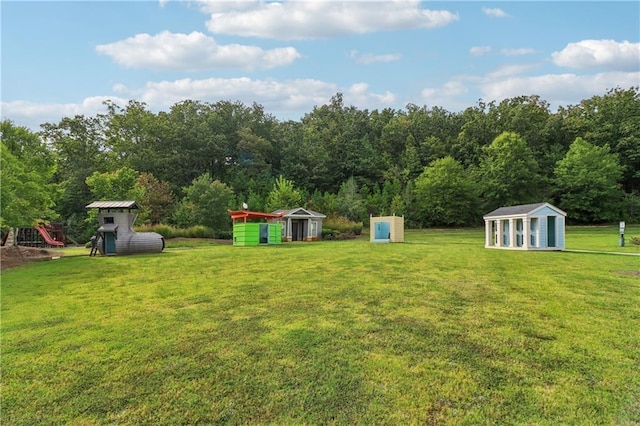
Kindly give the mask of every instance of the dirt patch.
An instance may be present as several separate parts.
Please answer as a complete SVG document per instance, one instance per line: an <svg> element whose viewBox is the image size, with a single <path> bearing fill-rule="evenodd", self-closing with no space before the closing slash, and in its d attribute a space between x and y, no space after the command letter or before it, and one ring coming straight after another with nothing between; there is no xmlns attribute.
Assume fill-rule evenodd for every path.
<svg viewBox="0 0 640 426"><path fill-rule="evenodd" d="M613 271L620 274L628 275L637 276L639 276L640 278L640 270L636 271Z"/></svg>
<svg viewBox="0 0 640 426"><path fill-rule="evenodd" d="M16 246L2 246L0 249L0 270L16 267L32 261L43 260L49 260L55 257L62 256L62 253L57 252L53 253L46 249L34 247Z"/></svg>

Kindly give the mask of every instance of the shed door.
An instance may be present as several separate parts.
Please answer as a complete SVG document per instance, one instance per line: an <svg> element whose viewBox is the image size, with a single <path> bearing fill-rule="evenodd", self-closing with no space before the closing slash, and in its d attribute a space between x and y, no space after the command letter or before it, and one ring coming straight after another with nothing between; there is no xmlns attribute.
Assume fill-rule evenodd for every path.
<svg viewBox="0 0 640 426"><path fill-rule="evenodd" d="M301 220L292 220L292 241L301 241L304 239L303 230L303 221Z"/></svg>
<svg viewBox="0 0 640 426"><path fill-rule="evenodd" d="M523 239L523 219L516 219L516 246L518 247L522 247L524 242Z"/></svg>
<svg viewBox="0 0 640 426"><path fill-rule="evenodd" d="M268 244L269 231L268 224L260 224L259 228L259 243L262 244Z"/></svg>
<svg viewBox="0 0 640 426"><path fill-rule="evenodd" d="M538 218L533 217L535 218L531 218L530 225L530 246L533 247L537 247L538 242L537 244L538 235L537 237L538 229Z"/></svg>
<svg viewBox="0 0 640 426"><path fill-rule="evenodd" d="M510 223L509 220L504 220L502 221L503 229L502 242L502 246L507 247L511 246L510 245L510 231L509 227Z"/></svg>
<svg viewBox="0 0 640 426"><path fill-rule="evenodd" d="M554 216L548 216L547 219L547 247L555 247L556 245L556 226L555 221L556 217Z"/></svg>
<svg viewBox="0 0 640 426"><path fill-rule="evenodd" d="M376 222L375 227L375 234L374 236L376 240L383 240L390 239L390 223L388 222Z"/></svg>
<svg viewBox="0 0 640 426"><path fill-rule="evenodd" d="M104 251L105 255L116 254L116 241L115 234L111 232L105 232L104 235Z"/></svg>

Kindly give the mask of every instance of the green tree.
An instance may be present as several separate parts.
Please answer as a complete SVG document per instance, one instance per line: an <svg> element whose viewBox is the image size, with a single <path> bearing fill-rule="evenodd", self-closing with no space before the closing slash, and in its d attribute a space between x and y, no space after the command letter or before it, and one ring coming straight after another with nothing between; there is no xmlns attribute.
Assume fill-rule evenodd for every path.
<svg viewBox="0 0 640 426"><path fill-rule="evenodd" d="M287 180L281 175L276 180L271 191L268 195L265 207L266 207L267 211L274 211L278 209L289 209L299 207L301 206L302 198L302 193L295 188L293 181Z"/></svg>
<svg viewBox="0 0 640 426"><path fill-rule="evenodd" d="M231 230L231 220L227 210L233 207L235 200L235 196L233 190L223 183L218 180L212 180L209 175L206 173L194 179L189 187L184 188L185 195L176 208L174 215L174 221L178 226L187 227L197 225L203 225L211 228L216 232L223 232Z"/></svg>
<svg viewBox="0 0 640 426"><path fill-rule="evenodd" d="M312 112L303 118L303 141L308 145L304 147L306 154L314 156L310 159L314 167L314 173L317 177L312 183L315 190L336 192L342 183L352 176L362 183L370 184L380 179L384 173L383 158L376 148L377 142L374 129L370 126L371 122L368 111L361 111L354 107L344 107L341 93L332 96L330 104L314 108Z"/></svg>
<svg viewBox="0 0 640 426"><path fill-rule="evenodd" d="M571 140L580 137L597 146L603 146L608 145L612 153L618 154L620 163L624 168L622 180L623 187L627 193L640 193L640 86L627 89L617 88L610 90L603 96L596 96L582 101L577 105L569 108L565 111L564 127L571 136Z"/></svg>
<svg viewBox="0 0 640 426"><path fill-rule="evenodd" d="M337 195L338 211L340 215L352 221L357 222L363 221L366 217L366 207L363 198L359 192L355 179L351 177L341 185Z"/></svg>
<svg viewBox="0 0 640 426"><path fill-rule="evenodd" d="M142 172L150 172L163 166L164 156L159 144L160 134L156 116L150 111L145 103L132 100L123 108L110 101L104 103L107 109L107 113L105 117L105 144L109 147L108 152L110 163L110 168L129 167Z"/></svg>
<svg viewBox="0 0 640 426"><path fill-rule="evenodd" d="M128 167L123 167L115 171L102 173L95 172L85 180L95 200L140 200L145 190L138 185L139 172Z"/></svg>
<svg viewBox="0 0 640 426"><path fill-rule="evenodd" d="M307 207L315 211L320 212L328 216L338 216L338 206L337 195L329 192L321 193L317 190L311 194Z"/></svg>
<svg viewBox="0 0 640 426"><path fill-rule="evenodd" d="M472 224L477 214L477 205L478 201L476 189L473 181L460 163L451 157L445 158L433 161L416 180L414 192L417 206L419 219L422 225L431 226L459 226Z"/></svg>
<svg viewBox="0 0 640 426"><path fill-rule="evenodd" d="M162 154L162 166L150 171L159 179L170 183L173 193L180 194L181 190L191 184L195 179L203 174L207 173L214 178L222 179L225 173L235 159L231 159L229 138L231 134L225 132L223 128L215 128L212 124L218 124L216 113L212 105L198 101L186 100L171 106L170 111L159 113L157 120L160 135L158 149Z"/></svg>
<svg viewBox="0 0 640 426"><path fill-rule="evenodd" d="M30 226L39 221L56 218L56 215L52 208L54 204L51 192L47 189L50 185L48 177L29 170L21 160L10 152L3 142L0 142L0 155L2 166L0 170L0 204L1 208L0 219L0 227Z"/></svg>
<svg viewBox="0 0 640 426"><path fill-rule="evenodd" d="M593 223L618 220L620 216L620 206L623 196L623 192L619 183L622 177L623 169L619 162L617 154L611 153L609 146L596 146L578 137L572 144L564 158L559 161L555 169L555 179L559 202L558 206L567 212L570 220L583 223Z"/></svg>
<svg viewBox="0 0 640 426"><path fill-rule="evenodd" d="M149 173L141 173L138 179L137 185L145 190L139 203L148 211L148 219L151 224L165 223L169 221L172 212L175 206L175 197L168 183L160 181Z"/></svg>
<svg viewBox="0 0 640 426"><path fill-rule="evenodd" d="M522 204L538 201L541 197L539 168L532 151L524 140L518 134L510 132L504 132L494 139L492 143L483 149L483 156L480 162L479 173L481 181L482 194L485 204L485 210L489 211L502 206Z"/></svg>
<svg viewBox="0 0 640 426"><path fill-rule="evenodd" d="M94 200L106 201L123 200L133 200L139 203L144 195L144 189L138 185L139 173L128 167L124 167L112 172L95 172L90 176L86 178L86 182ZM97 212L95 209L88 212L86 222L88 228L91 228L97 222ZM146 223L150 211L142 206L137 218L137 223Z"/></svg>
<svg viewBox="0 0 640 426"><path fill-rule="evenodd" d="M0 142L1 156L0 179L0 227L11 226L30 225L40 220L54 219L58 216L53 209L58 188L51 181L55 168L54 158L52 154L38 136L24 127L16 126L10 121L5 120L0 123Z"/></svg>
<svg viewBox="0 0 640 426"><path fill-rule="evenodd" d="M496 109L494 103L487 104L480 100L477 106L467 108L461 115L464 123L456 139L452 144L451 151L452 156L466 167L479 164L483 155L483 147L490 145L492 142L501 132L498 128L494 115L489 114Z"/></svg>
<svg viewBox="0 0 640 426"><path fill-rule="evenodd" d="M423 169L416 144L413 135L408 135L405 146L405 150L400 158L400 167L402 167L402 177L405 182L416 178L420 174Z"/></svg>
<svg viewBox="0 0 640 426"><path fill-rule="evenodd" d="M56 155L56 170L52 180L60 185L61 193L56 203L56 211L67 221L71 221L78 224L84 221L86 214L85 206L92 201L92 196L85 179L96 171L103 172L108 170L109 160L105 143L103 123L101 117L87 117L78 115L72 118L63 118L58 124L46 123L42 125L43 130L41 134L45 142L52 148ZM71 232L83 233L84 229L76 229Z"/></svg>
<svg viewBox="0 0 640 426"><path fill-rule="evenodd" d="M281 124L278 128L277 138L281 141L281 164L280 173L286 178L294 181L299 188L306 191L323 190L327 184L326 180L331 161L325 147L321 144L321 139L312 126L303 127L301 123L288 121Z"/></svg>

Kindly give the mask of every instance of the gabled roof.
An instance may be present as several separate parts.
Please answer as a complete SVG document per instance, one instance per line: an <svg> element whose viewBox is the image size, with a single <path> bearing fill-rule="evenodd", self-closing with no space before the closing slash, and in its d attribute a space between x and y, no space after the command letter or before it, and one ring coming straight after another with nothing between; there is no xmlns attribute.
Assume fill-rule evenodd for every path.
<svg viewBox="0 0 640 426"><path fill-rule="evenodd" d="M483 218L497 217L529 215L535 213L535 211L539 210L545 207L548 207L553 210L557 212L561 215L566 216L565 212L550 204L545 202L541 202L543 203L538 203L521 205L505 207L501 207L483 216Z"/></svg>
<svg viewBox="0 0 640 426"><path fill-rule="evenodd" d="M298 208L290 209L289 210L281 209L277 210L272 213L276 214L280 214L284 217L299 218L307 218L311 217L316 218L325 218L327 216L309 209L305 209L301 207Z"/></svg>
<svg viewBox="0 0 640 426"><path fill-rule="evenodd" d="M90 209L90 208L107 209L140 209L136 202L137 201L129 200L127 201L95 201L87 205L85 208Z"/></svg>

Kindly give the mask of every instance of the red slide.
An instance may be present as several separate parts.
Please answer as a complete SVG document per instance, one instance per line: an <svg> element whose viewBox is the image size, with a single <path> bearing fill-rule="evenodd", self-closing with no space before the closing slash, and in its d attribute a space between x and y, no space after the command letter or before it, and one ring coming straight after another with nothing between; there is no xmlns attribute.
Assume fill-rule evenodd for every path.
<svg viewBox="0 0 640 426"><path fill-rule="evenodd" d="M61 247L64 246L64 242L55 240L51 237L47 230L42 226L39 226L36 228L43 238L45 242L51 246Z"/></svg>

